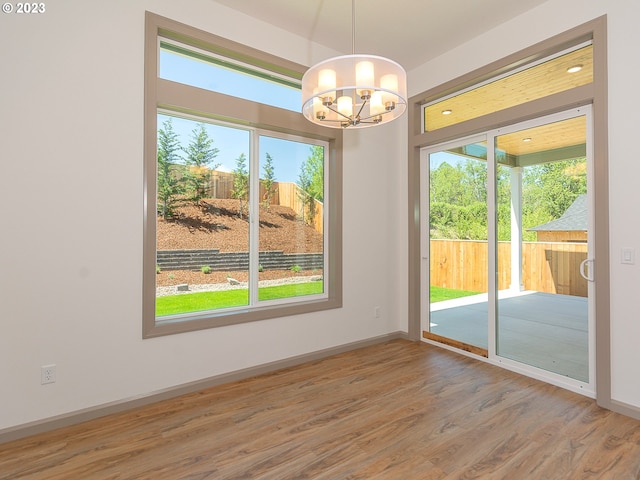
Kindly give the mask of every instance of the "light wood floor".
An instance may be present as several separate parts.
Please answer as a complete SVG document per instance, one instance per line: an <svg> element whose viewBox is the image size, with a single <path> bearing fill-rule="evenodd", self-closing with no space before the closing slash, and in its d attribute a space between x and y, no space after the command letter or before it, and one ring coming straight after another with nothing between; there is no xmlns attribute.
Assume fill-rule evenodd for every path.
<svg viewBox="0 0 640 480"><path fill-rule="evenodd" d="M205 391L0 446L0 478L5 479L250 479L384 479L403 480L426 479L640 479L640 422L597 407L590 399L430 345L397 340Z"/></svg>

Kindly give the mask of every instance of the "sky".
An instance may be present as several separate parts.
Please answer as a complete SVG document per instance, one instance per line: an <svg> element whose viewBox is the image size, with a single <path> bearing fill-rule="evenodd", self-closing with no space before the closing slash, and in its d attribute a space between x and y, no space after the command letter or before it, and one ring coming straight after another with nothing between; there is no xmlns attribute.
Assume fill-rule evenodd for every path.
<svg viewBox="0 0 640 480"><path fill-rule="evenodd" d="M294 111L301 111L301 90L293 88L247 75L206 62L187 57L161 49L160 60L160 77L170 80L259 102L272 104ZM296 183L300 172L300 166L310 154L310 145L292 141L261 136L259 142L260 166L260 175L263 175L262 166L268 152L273 159L276 181ZM219 152L213 163L221 164L218 170L231 172L236 166L236 159L243 153L249 159L250 136L247 130L201 122L205 124L208 135L214 141L213 145ZM189 118L172 116L173 131L178 135L182 146L187 146L192 138L192 132L199 122ZM169 118L166 114L158 114L158 129Z"/></svg>

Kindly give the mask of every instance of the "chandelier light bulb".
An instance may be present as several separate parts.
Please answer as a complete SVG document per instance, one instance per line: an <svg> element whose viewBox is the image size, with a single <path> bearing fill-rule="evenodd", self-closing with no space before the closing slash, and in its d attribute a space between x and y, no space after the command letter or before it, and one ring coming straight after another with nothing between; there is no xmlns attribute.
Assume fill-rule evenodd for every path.
<svg viewBox="0 0 640 480"><path fill-rule="evenodd" d="M353 114L353 109L352 98L348 96L339 97L337 102L338 108L338 112L344 117L350 118Z"/></svg>
<svg viewBox="0 0 640 480"><path fill-rule="evenodd" d="M381 77L380 85L383 90L382 96L384 105L388 110L389 108L393 109L398 100L398 95L393 93L398 91L398 79L397 75L392 74L388 74Z"/></svg>
<svg viewBox="0 0 640 480"><path fill-rule="evenodd" d="M370 61L361 61L356 64L356 85L367 87L365 88L357 89L357 93L362 99L370 97L375 87L374 84L374 64Z"/></svg>
<svg viewBox="0 0 640 480"><path fill-rule="evenodd" d="M323 120L326 118L326 107L324 106L322 101L320 97L316 96L314 96L313 101L313 113L314 117L318 119Z"/></svg>
<svg viewBox="0 0 640 480"><path fill-rule="evenodd" d="M375 91L371 96L369 107L369 111L372 116L377 116L383 114L385 111L385 109L382 97L382 91Z"/></svg>
<svg viewBox="0 0 640 480"><path fill-rule="evenodd" d="M320 92L323 103L330 105L336 98L336 94L335 90L336 86L336 74L335 70L329 69L321 69L318 74L318 84L317 91Z"/></svg>

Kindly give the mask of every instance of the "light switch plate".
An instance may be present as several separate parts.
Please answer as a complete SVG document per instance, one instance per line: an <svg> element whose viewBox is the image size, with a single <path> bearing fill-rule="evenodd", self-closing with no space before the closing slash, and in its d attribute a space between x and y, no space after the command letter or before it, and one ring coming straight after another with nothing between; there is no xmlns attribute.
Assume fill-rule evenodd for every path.
<svg viewBox="0 0 640 480"><path fill-rule="evenodd" d="M622 248L621 251L621 263L624 264L635 264L635 249L631 248Z"/></svg>

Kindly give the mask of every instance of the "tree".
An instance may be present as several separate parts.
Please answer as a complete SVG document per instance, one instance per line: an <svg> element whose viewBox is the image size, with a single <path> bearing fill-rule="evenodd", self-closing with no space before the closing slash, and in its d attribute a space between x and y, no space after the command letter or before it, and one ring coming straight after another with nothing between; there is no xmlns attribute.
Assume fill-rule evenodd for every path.
<svg viewBox="0 0 640 480"><path fill-rule="evenodd" d="M511 241L511 206L512 202L511 195L511 168L504 165L498 164L496 167L496 190L497 203L496 207L497 225L497 235L499 241Z"/></svg>
<svg viewBox="0 0 640 480"><path fill-rule="evenodd" d="M487 239L487 169L485 163L472 160L460 160L453 164L443 163L430 171L430 231L433 238ZM586 162L583 158L527 166L523 169L522 184L522 213L523 239L531 241L536 239L536 232L528 232L529 228L561 217L579 195L586 192ZM511 207L510 168L499 164L496 171L496 183L498 240L505 241L510 240L511 230Z"/></svg>
<svg viewBox="0 0 640 480"><path fill-rule="evenodd" d="M307 219L309 223L313 223L315 216L315 201L323 202L324 198L324 149L320 146L311 146L309 156L301 166L297 184L301 192L300 197L303 203L303 220L306 209L309 215Z"/></svg>
<svg viewBox="0 0 640 480"><path fill-rule="evenodd" d="M157 164L157 193L158 197L157 204L158 213L165 219L169 217L173 216L175 209L180 203L185 192L185 188L183 180L176 170L176 166L182 159L178 153L181 149L178 137L178 135L174 132L171 117L163 122L162 126L158 131Z"/></svg>
<svg viewBox="0 0 640 480"><path fill-rule="evenodd" d="M324 202L324 148L321 146L310 146L310 155L306 160L302 168L306 170L311 181L310 184L308 193L315 199L320 202Z"/></svg>
<svg viewBox="0 0 640 480"><path fill-rule="evenodd" d="M526 186L536 188L528 188L526 192L528 200L532 201L549 214L551 219L558 219L575 200L577 196L587 192L586 179L586 159L576 159L540 164L529 168ZM530 198L533 196L538 198Z"/></svg>
<svg viewBox="0 0 640 480"><path fill-rule="evenodd" d="M487 240L487 170L486 163L473 160L465 159L452 164L444 162L430 172L430 225L431 237L436 238Z"/></svg>
<svg viewBox="0 0 640 480"><path fill-rule="evenodd" d="M249 176L246 164L246 157L243 152L236 160L236 166L233 171L234 175L233 188L231 192L232 198L239 200L239 209L238 216L242 219L245 208L245 201L247 200L249 191Z"/></svg>
<svg viewBox="0 0 640 480"><path fill-rule="evenodd" d="M487 202L487 187L488 171L486 161L466 160L462 165L462 170L464 174L464 179L462 184L463 190L466 194L467 201L485 203Z"/></svg>
<svg viewBox="0 0 640 480"><path fill-rule="evenodd" d="M213 140L209 137L204 124L201 123L196 126L192 132L192 137L188 146L182 150L186 153L185 162L188 168L186 172L187 188L189 199L198 205L202 199L207 196L211 170L218 168L221 164L211 164L220 151L213 146Z"/></svg>
<svg viewBox="0 0 640 480"><path fill-rule="evenodd" d="M265 190L264 197L264 205L269 211L273 197L278 190L274 188L275 180L276 180L275 173L275 169L273 165L273 159L269 153L266 153L266 159L265 163L263 167L264 174L263 178L261 182Z"/></svg>
<svg viewBox="0 0 640 480"><path fill-rule="evenodd" d="M463 185L463 178L464 174L458 166L454 166L446 162L442 162L437 168L430 171L430 202L437 203L451 204L459 202L465 193Z"/></svg>
<svg viewBox="0 0 640 480"><path fill-rule="evenodd" d="M580 158L530 166L524 169L523 178L523 239L534 241L537 237L535 232L527 232L527 228L543 224L561 217L579 195L587 192L587 181L586 162L585 158Z"/></svg>

